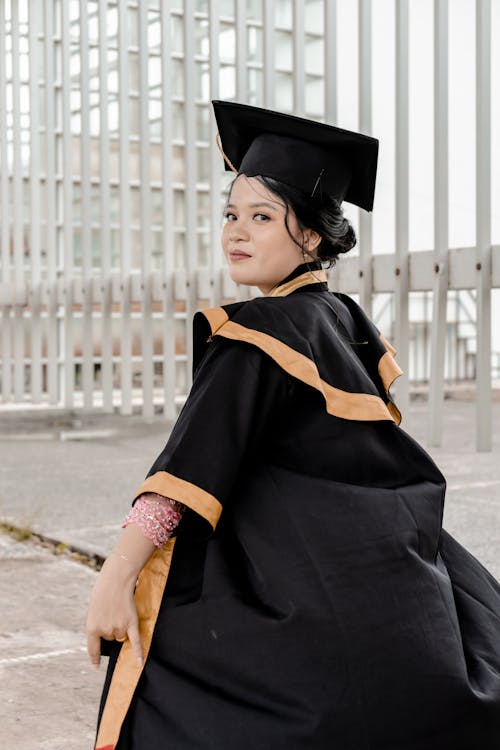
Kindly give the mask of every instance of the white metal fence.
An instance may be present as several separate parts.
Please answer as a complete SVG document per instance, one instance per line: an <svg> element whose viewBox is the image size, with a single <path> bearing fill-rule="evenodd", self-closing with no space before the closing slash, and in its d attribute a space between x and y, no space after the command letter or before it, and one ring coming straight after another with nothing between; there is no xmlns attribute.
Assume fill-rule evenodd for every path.
<svg viewBox="0 0 500 750"><path fill-rule="evenodd" d="M223 172L209 100L220 97L288 111L371 133L381 138L378 197L373 216L350 210L359 238L358 250L329 272L331 288L358 294L364 308L383 321L397 348L399 365L415 379L430 381L430 440L440 441L444 378L475 377L477 390L477 447L491 447L491 288L500 286L500 246L492 244L493 204L500 203L493 159L500 149L492 122L500 122L500 83L493 60L492 39L500 39L500 0L357 0L147 0L0 0L0 238L1 392L3 401L131 412L136 403L149 418L157 407L172 419L189 386L191 320L194 310L248 293L235 287L225 272L219 241L224 190L231 175ZM450 78L457 33L465 34L474 72L464 113L475 115L473 134L463 138L461 158L473 161L474 181L468 196L475 219L472 239L450 248L451 191L456 191L450 111ZM408 382L398 383L397 396L404 413L408 400ZM416 302L428 308L425 320L412 312ZM427 230L423 248L415 227ZM456 33L457 13L462 13L461 31ZM428 170L419 178L421 162Z"/></svg>

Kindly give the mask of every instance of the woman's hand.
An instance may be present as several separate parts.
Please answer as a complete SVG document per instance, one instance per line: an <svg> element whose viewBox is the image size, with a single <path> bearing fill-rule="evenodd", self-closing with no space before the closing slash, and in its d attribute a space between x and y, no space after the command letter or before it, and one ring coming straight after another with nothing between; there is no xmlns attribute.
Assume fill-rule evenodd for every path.
<svg viewBox="0 0 500 750"><path fill-rule="evenodd" d="M155 549L154 545L145 537L137 526L130 524L123 531L114 549L105 562L100 572L91 595L87 619L87 648L92 664L99 667L101 654L100 645L101 637L107 640L129 640L139 665L142 665L143 656L140 638L137 611L134 598L135 585L140 571Z"/></svg>
<svg viewBox="0 0 500 750"><path fill-rule="evenodd" d="M137 659L142 662L142 649L139 634L138 620L134 597L134 590L137 577L126 568L126 561L111 555L104 564L92 592L90 602L87 619L87 648L92 663L98 668L100 661L100 637L109 640L123 640L127 637L130 641Z"/></svg>

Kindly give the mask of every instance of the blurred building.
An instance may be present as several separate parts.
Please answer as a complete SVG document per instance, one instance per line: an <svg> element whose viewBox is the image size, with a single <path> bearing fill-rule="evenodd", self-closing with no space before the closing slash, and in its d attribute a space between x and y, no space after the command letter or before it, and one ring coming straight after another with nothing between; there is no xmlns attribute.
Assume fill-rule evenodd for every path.
<svg viewBox="0 0 500 750"><path fill-rule="evenodd" d="M499 378L500 338L491 339L491 319L498 313L494 287L500 286L500 80L500 44L500 0L356 0L98 0L0 0L0 237L1 389L4 403L47 404L130 413L137 406L147 417L160 408L172 418L190 386L190 322L194 309L250 293L235 288L225 271L219 240L224 193L232 175L223 171L209 99L231 99L326 121L377 135L381 141L377 199L372 216L346 206L359 236L358 248L330 272L330 287L355 294L398 349L398 358L412 383L430 394L430 438L439 441L439 412L446 384L475 380L478 388L478 445L488 446L492 377ZM409 398L405 382L397 386L403 409Z"/></svg>

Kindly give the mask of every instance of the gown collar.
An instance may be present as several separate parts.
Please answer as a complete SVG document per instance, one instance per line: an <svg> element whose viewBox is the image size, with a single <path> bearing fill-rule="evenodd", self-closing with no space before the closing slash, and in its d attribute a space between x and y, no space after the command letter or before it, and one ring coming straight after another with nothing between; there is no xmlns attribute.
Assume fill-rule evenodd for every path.
<svg viewBox="0 0 500 750"><path fill-rule="evenodd" d="M328 291L327 276L318 260L298 265L295 269L272 289L267 296L272 297L277 297L286 296L300 289L307 291Z"/></svg>

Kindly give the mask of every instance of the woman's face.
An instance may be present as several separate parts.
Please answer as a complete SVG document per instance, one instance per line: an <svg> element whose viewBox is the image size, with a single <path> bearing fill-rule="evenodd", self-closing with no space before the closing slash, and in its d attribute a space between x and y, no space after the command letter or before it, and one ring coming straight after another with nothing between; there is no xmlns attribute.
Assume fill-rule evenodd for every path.
<svg viewBox="0 0 500 750"><path fill-rule="evenodd" d="M221 238L223 250L228 263L231 277L235 283L253 286L257 286L265 296L270 290L304 261L300 246L293 241L288 232L284 222L286 209L281 199L265 187L257 178L240 175L233 183L230 197L224 213L225 221ZM292 234L300 244L302 237L295 214L289 208L288 217L288 225ZM307 229L304 233L305 249L309 240L309 252L313 254L312 241L315 246L321 241L318 234ZM313 242L315 234L318 238L317 243Z"/></svg>

